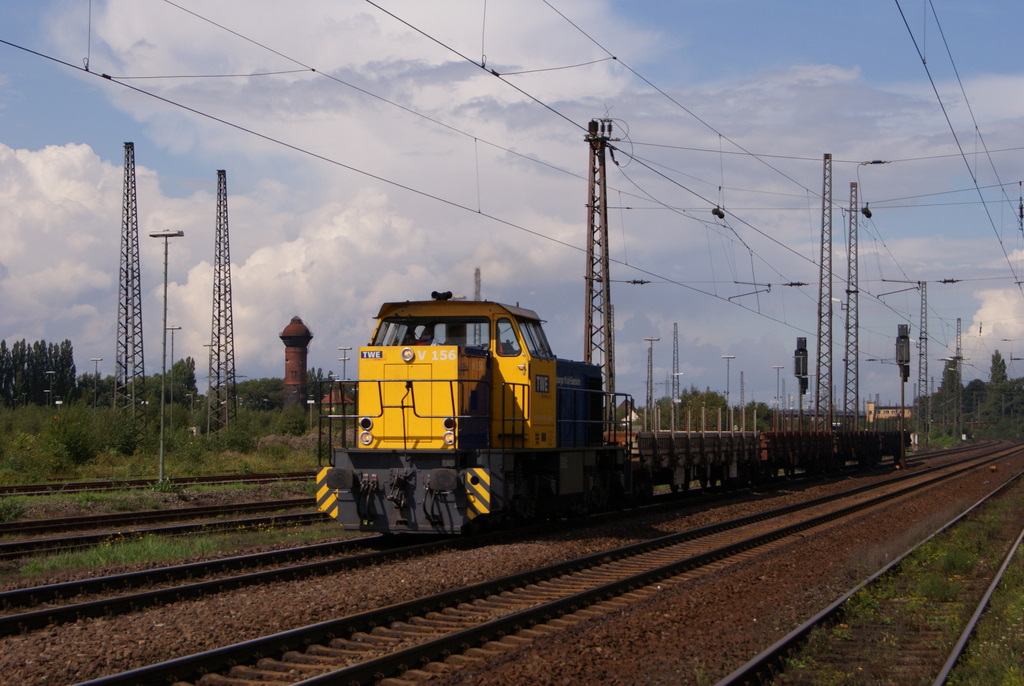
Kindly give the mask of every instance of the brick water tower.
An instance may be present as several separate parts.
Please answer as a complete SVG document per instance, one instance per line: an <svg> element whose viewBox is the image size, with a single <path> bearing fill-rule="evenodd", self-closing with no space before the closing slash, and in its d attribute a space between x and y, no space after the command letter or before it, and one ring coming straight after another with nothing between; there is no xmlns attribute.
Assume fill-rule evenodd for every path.
<svg viewBox="0 0 1024 686"><path fill-rule="evenodd" d="M306 399L307 387L307 348L313 336L311 332L298 316L294 316L279 336L285 347L284 406L298 405L304 406Z"/></svg>

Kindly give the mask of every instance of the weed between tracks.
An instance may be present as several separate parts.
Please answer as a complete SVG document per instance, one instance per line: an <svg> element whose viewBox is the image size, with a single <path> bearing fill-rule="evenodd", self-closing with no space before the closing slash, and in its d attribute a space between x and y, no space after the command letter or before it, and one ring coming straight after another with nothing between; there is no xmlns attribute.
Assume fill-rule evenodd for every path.
<svg viewBox="0 0 1024 686"><path fill-rule="evenodd" d="M293 526L281 528L230 532L177 538L149 535L121 534L100 545L83 550L57 553L27 560L13 574L19 579L31 579L66 572L95 569L120 568L139 565L156 566L180 563L194 559L245 553L245 548L285 545L291 546L318 542L337 537L340 532L337 524L325 523L308 526Z"/></svg>
<svg viewBox="0 0 1024 686"><path fill-rule="evenodd" d="M1006 551L1007 539L1015 538L1024 519L1024 496L1019 495L989 504L982 513L932 541L905 561L898 572L853 596L844 611L842 623L813 631L802 651L789 659L786 671L775 684L812 683L818 685L912 684L928 675L921 683L931 683L948 651L952 648L982 593L971 579L994 572ZM950 683L975 686L994 684L1024 686L1024 562L1018 553L1013 575L1002 589L985 626ZM911 655L928 652L940 657L939 665L916 664Z"/></svg>
<svg viewBox="0 0 1024 686"><path fill-rule="evenodd" d="M979 626L976 635L948 681L951 686L970 686L986 684L1000 684L1004 686L1024 686L1024 551L1018 550L999 587L992 597L990 605Z"/></svg>
<svg viewBox="0 0 1024 686"><path fill-rule="evenodd" d="M8 521L20 519L43 519L102 514L113 512L129 512L245 502L267 499L283 499L297 497L314 497L316 487L314 482L293 482L289 481L255 485L245 484L194 485L112 491L93 491L26 496L8 496L0 500L0 520L3 521L5 508L15 513Z"/></svg>

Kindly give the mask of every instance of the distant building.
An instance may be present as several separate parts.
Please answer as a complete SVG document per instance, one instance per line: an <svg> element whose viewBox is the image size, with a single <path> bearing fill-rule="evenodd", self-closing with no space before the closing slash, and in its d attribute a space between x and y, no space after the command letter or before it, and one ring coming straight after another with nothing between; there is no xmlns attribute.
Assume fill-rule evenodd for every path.
<svg viewBox="0 0 1024 686"><path fill-rule="evenodd" d="M867 402L866 417L868 424L872 424L878 421L891 420L895 420L900 417L901 411L905 420L911 419L912 406L906 406L902 408L899 406L884 406L870 401Z"/></svg>
<svg viewBox="0 0 1024 686"><path fill-rule="evenodd" d="M307 349L313 335L299 317L295 316L279 335L285 347L284 407L305 404L307 392Z"/></svg>

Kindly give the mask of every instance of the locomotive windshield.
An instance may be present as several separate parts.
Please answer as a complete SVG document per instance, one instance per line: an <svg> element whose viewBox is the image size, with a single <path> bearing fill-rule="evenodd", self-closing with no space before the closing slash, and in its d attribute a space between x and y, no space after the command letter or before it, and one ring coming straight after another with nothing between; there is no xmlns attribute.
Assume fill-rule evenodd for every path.
<svg viewBox="0 0 1024 686"><path fill-rule="evenodd" d="M541 358L554 359L554 355L549 345L540 322L525 320L519 320L519 326L526 343L528 350L533 358Z"/></svg>
<svg viewBox="0 0 1024 686"><path fill-rule="evenodd" d="M382 320L370 345L377 346L421 345L452 345L485 349L489 348L491 337L489 319L482 317L448 317L441 319L434 317L393 317Z"/></svg>

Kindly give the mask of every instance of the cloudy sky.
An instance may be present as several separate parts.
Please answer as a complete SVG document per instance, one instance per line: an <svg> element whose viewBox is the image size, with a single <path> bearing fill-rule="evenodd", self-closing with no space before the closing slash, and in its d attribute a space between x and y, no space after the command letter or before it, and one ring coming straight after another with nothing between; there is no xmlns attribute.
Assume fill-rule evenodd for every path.
<svg viewBox="0 0 1024 686"><path fill-rule="evenodd" d="M169 324L178 326L175 356L193 355L203 376L210 333L217 169L227 172L237 374L250 378L283 374L283 348L277 334L297 314L313 329L310 364L341 372L338 347L364 345L381 301L425 298L434 289L472 297L478 267L484 297L537 310L559 355L578 360L583 354L588 120L612 119L615 154L607 177L619 390L645 397L647 337L654 337L654 380L664 385L672 368L673 324L678 324L681 385L731 392L771 404L779 376L793 394L792 356L797 336L816 337L823 154L833 155L834 386L842 399L850 183L873 214L859 219L860 395L896 403L900 384L892 362L897 324L919 333L920 292L906 282L928 281L929 375L941 379L941 358L954 354L957 318L962 319L965 378L987 378L992 351L1024 359L1024 246L1017 212L1024 169L1024 55L1018 37L1024 6L1011 0L839 3L816 0L650 0L376 0L217 0L0 0L0 334L6 340L73 340L80 373L102 356L101 373L113 373L125 141L135 142L147 372L159 370L163 242L147 238L150 231L182 229L170 250ZM1011 376L1024 376L1024 363L1011 360Z"/></svg>

